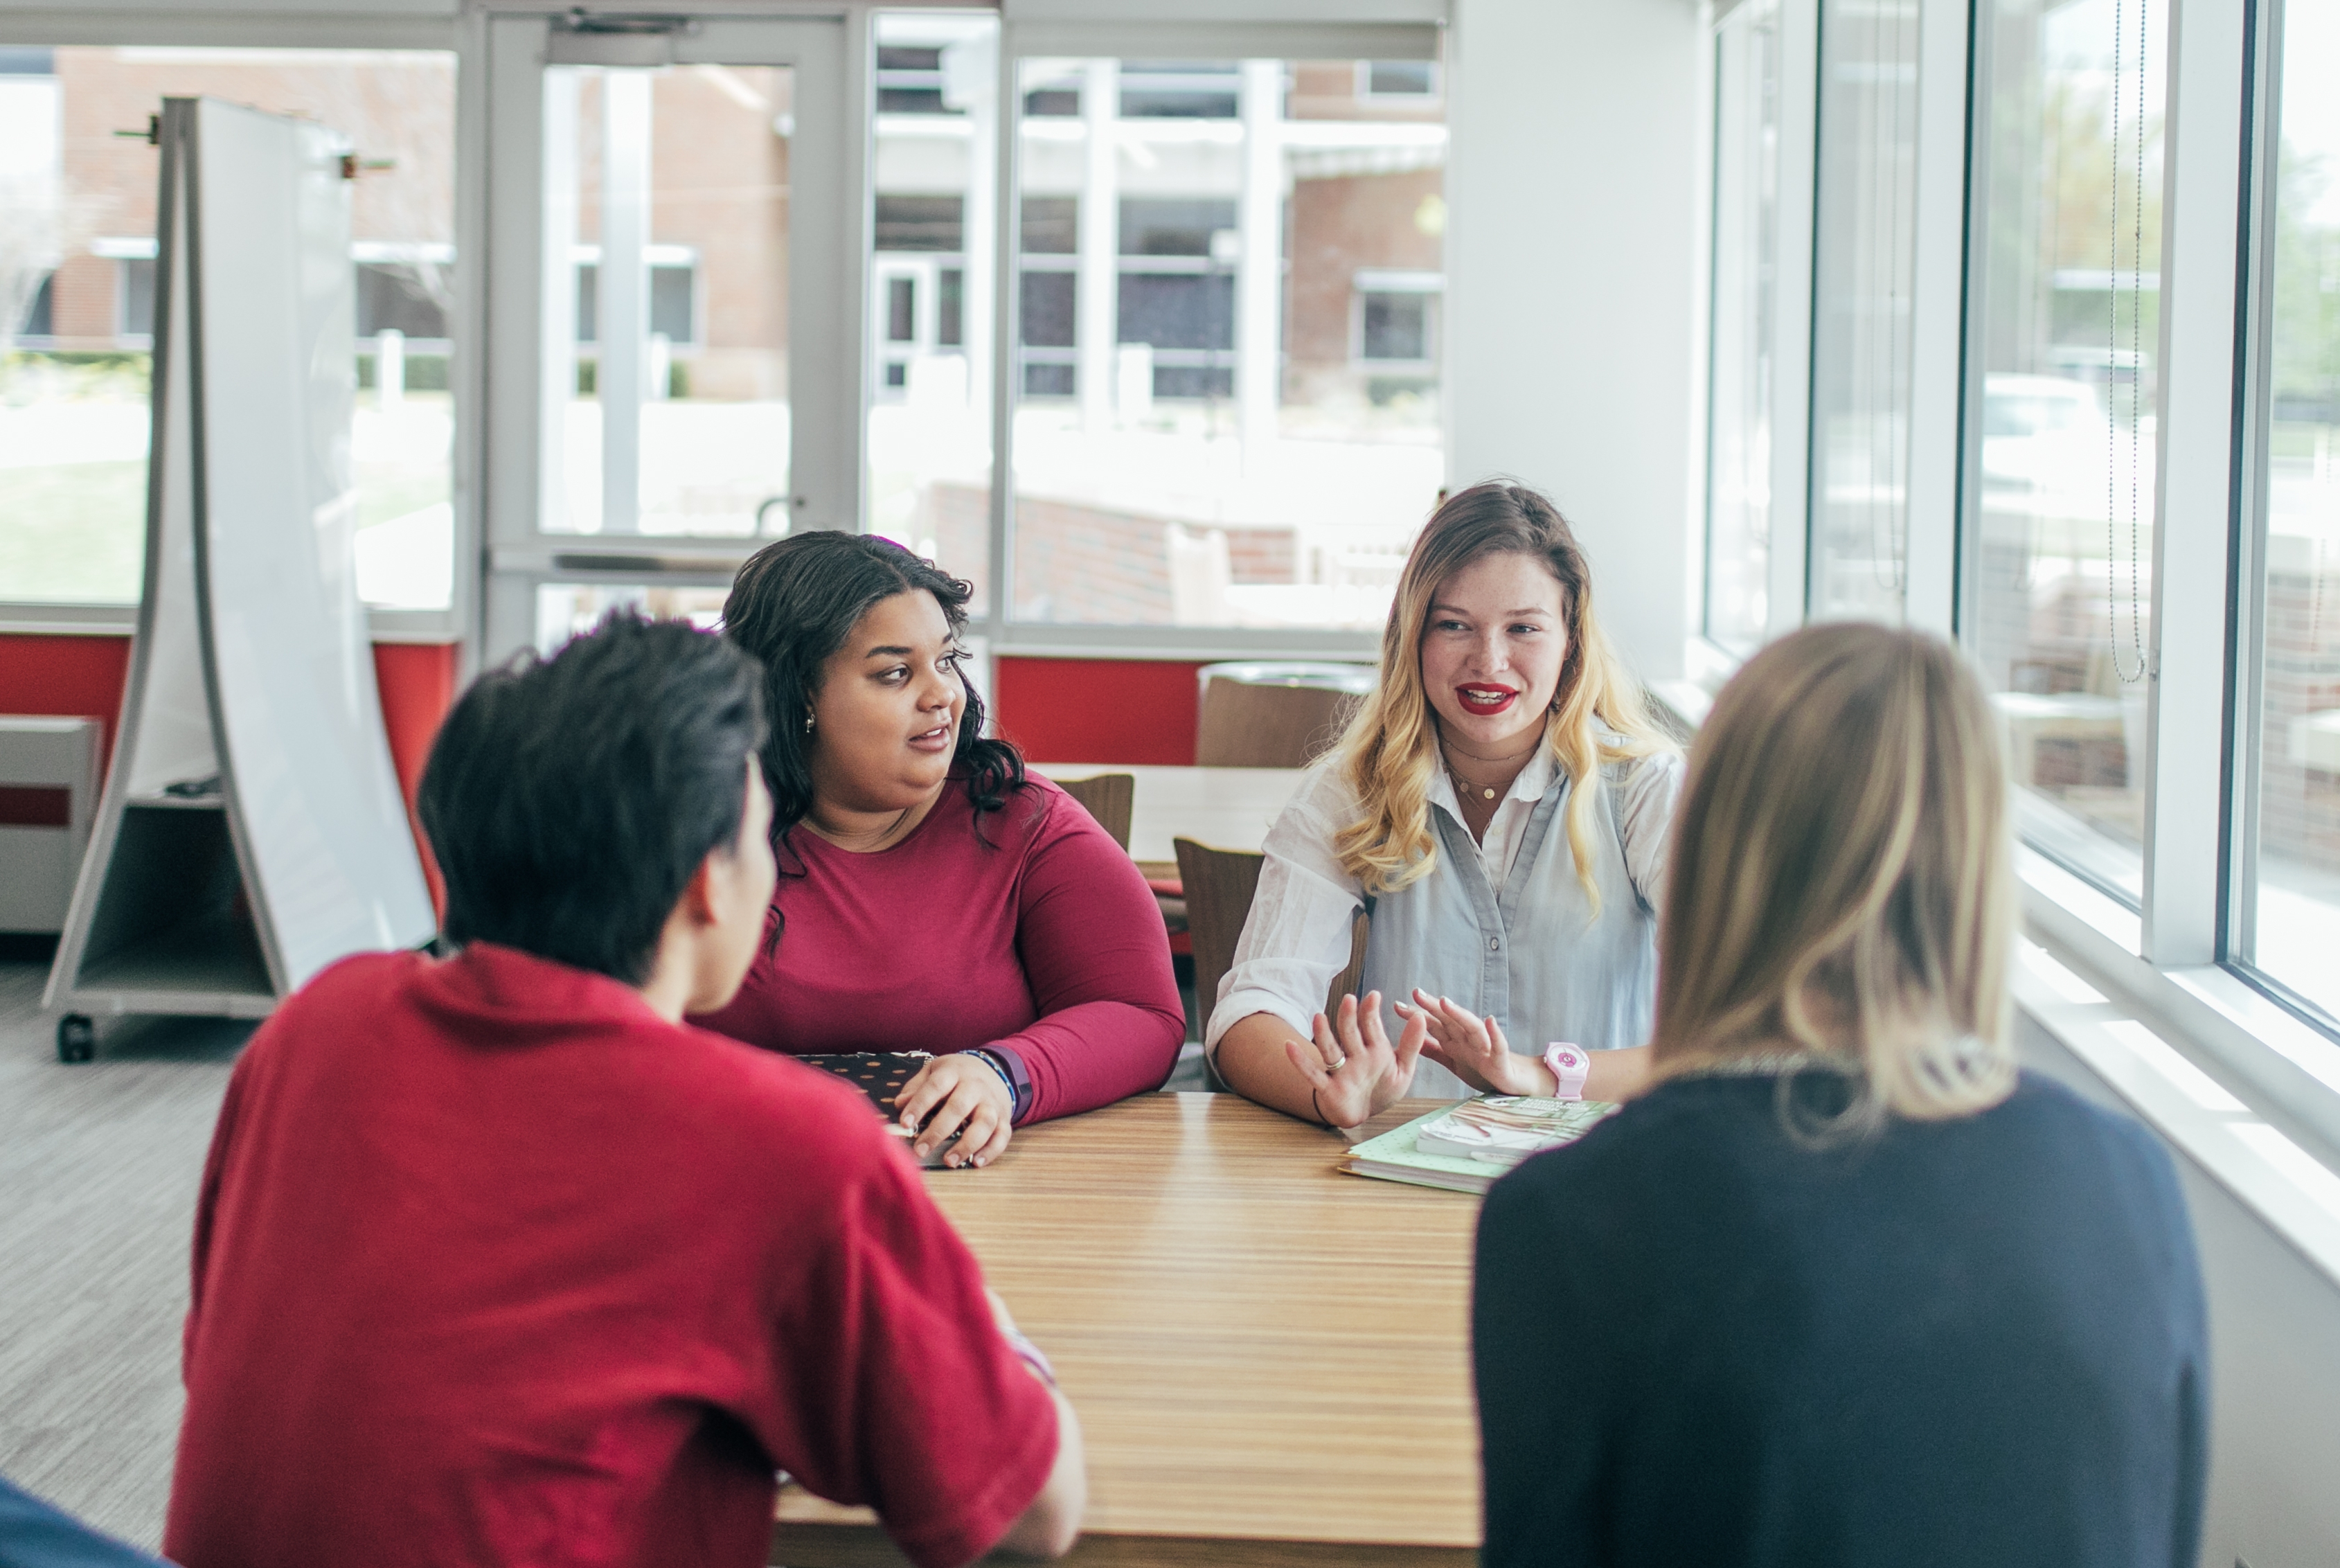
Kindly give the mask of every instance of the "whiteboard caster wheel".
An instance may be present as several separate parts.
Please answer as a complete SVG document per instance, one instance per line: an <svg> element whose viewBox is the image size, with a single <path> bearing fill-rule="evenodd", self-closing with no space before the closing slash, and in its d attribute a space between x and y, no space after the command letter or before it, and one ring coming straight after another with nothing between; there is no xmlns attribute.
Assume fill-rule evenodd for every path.
<svg viewBox="0 0 2340 1568"><path fill-rule="evenodd" d="M69 1015L59 1020L56 1039L57 1055L60 1061L68 1064L88 1063L94 1059L95 1036L92 1020L85 1016Z"/></svg>

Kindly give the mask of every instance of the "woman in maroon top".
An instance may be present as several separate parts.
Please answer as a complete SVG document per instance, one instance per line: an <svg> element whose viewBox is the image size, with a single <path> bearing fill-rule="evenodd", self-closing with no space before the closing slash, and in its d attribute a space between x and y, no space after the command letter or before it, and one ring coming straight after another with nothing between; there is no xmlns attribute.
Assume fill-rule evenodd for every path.
<svg viewBox="0 0 2340 1568"><path fill-rule="evenodd" d="M925 1121L920 1155L962 1131L947 1164L986 1166L1008 1145L1012 1126L1085 1111L1161 1085L1175 1064L1185 1026L1157 906L1133 862L1086 810L1047 780L1027 774L1011 744L982 736L983 708L959 667L969 585L882 538L816 531L766 547L742 567L724 608L727 636L763 662L770 733L763 750L780 868L768 945L731 1005L694 1021L753 1044L794 1054L922 1050L936 1053L898 1101L906 1123Z"/></svg>

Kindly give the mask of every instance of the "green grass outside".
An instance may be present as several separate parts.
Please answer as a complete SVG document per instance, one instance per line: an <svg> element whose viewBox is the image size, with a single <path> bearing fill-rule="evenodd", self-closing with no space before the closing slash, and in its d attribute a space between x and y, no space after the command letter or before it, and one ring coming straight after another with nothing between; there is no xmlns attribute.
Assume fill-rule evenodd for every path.
<svg viewBox="0 0 2340 1568"><path fill-rule="evenodd" d="M147 465L142 460L0 469L0 601L125 603L138 600L142 587Z"/></svg>

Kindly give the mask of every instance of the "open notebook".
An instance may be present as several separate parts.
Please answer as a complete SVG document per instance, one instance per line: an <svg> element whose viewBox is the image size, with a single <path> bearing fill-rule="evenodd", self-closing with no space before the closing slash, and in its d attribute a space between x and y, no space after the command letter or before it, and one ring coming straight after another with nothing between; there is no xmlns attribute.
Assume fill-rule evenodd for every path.
<svg viewBox="0 0 2340 1568"><path fill-rule="evenodd" d="M1532 1155L1572 1141L1620 1107L1611 1103L1525 1097L1487 1097L1433 1111L1351 1148L1338 1168L1360 1176L1459 1191L1484 1193L1498 1178Z"/></svg>

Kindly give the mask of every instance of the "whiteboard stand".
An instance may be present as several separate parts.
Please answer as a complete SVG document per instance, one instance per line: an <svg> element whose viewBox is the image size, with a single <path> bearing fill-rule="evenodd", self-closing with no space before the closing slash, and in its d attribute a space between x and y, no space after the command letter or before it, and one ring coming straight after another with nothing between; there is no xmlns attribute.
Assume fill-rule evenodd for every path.
<svg viewBox="0 0 2340 1568"><path fill-rule="evenodd" d="M144 584L117 746L49 981L45 1005L66 1010L56 1037L62 1060L93 1058L95 1015L155 1014L259 1018L324 966L354 952L421 946L436 925L382 728L365 616L355 590L350 435L354 388L354 275L350 258L349 144L321 125L209 100L172 98L159 118L158 284Z"/></svg>

